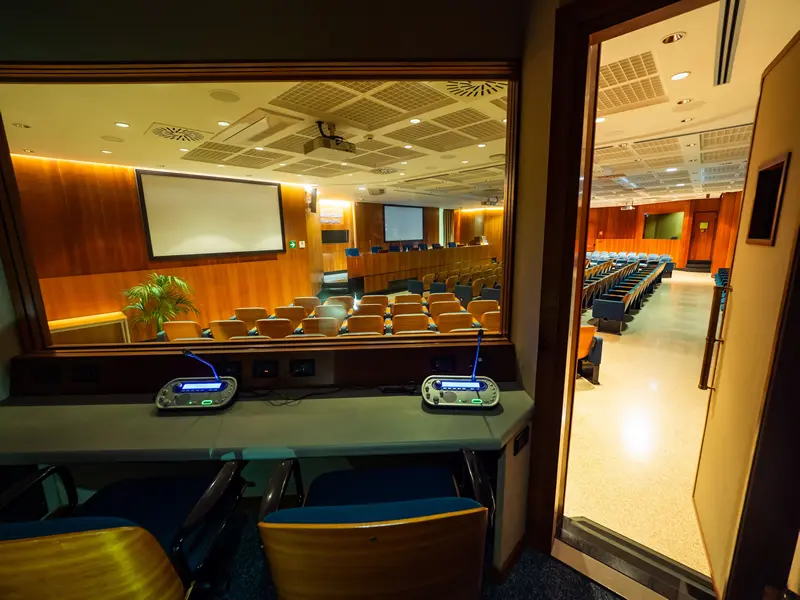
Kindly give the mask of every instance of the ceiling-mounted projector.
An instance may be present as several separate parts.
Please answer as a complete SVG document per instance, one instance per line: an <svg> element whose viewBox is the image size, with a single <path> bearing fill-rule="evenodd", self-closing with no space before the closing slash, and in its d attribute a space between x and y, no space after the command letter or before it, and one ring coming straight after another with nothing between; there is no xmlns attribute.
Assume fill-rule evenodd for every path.
<svg viewBox="0 0 800 600"><path fill-rule="evenodd" d="M323 128L323 121L316 121L320 134L320 136L308 142L304 146L304 154L309 157L337 161L345 161L356 155L356 148L355 144L345 141L344 138L335 134L335 124L328 124L328 133L326 134Z"/></svg>
<svg viewBox="0 0 800 600"><path fill-rule="evenodd" d="M632 203L621 207L620 210L627 211L633 210L635 209Z"/></svg>

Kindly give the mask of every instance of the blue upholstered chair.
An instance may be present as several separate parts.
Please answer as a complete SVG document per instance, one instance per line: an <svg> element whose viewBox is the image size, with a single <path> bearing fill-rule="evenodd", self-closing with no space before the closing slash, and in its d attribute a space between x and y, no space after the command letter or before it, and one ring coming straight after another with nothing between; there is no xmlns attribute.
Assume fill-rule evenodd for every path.
<svg viewBox="0 0 800 600"><path fill-rule="evenodd" d="M654 253L648 254L647 261L649 263L658 263L659 259L659 255Z"/></svg>
<svg viewBox="0 0 800 600"><path fill-rule="evenodd" d="M382 247L380 246L372 246L371 249L371 253L374 254L379 254L382 249Z"/></svg>
<svg viewBox="0 0 800 600"><path fill-rule="evenodd" d="M318 476L310 485L304 498L299 463L296 459L286 460L278 466L263 497L259 517L259 532L278 596L282 598L373 598L398 597L398 589L406 598L480 598L487 525L491 523L495 506L492 489L473 451L462 450L465 478L459 483L448 468L431 466L359 469L331 472ZM298 507L283 508L286 502L284 495L293 476ZM435 569L419 568L419 563L437 557L446 562L447 568Z"/></svg>
<svg viewBox="0 0 800 600"><path fill-rule="evenodd" d="M425 243L421 243L419 244L418 245L418 249L421 250L428 250L428 245Z"/></svg>
<svg viewBox="0 0 800 600"><path fill-rule="evenodd" d="M494 288L484 287L481 292L481 299L496 300L497 302L501 302L502 293L501 288Z"/></svg>
<svg viewBox="0 0 800 600"><path fill-rule="evenodd" d="M430 294L439 293L444 293L447 291L445 282L432 282L430 285Z"/></svg>
<svg viewBox="0 0 800 600"><path fill-rule="evenodd" d="M389 248L389 252L400 252L400 246L398 245L390 245Z"/></svg>
<svg viewBox="0 0 800 600"><path fill-rule="evenodd" d="M345 255L348 257L357 257L361 256L360 250L357 248L346 248L345 251Z"/></svg>
<svg viewBox="0 0 800 600"><path fill-rule="evenodd" d="M461 303L465 309L469 303L473 298L473 289L472 285L464 285L460 284L455 286L454 291L455 296Z"/></svg>
<svg viewBox="0 0 800 600"><path fill-rule="evenodd" d="M613 252L609 252L608 255L610 259L616 259L617 257L617 253L612 251Z"/></svg>
<svg viewBox="0 0 800 600"><path fill-rule="evenodd" d="M148 478L118 481L101 489L80 506L71 476L63 467L48 467L32 474L0 494L0 520L9 507L22 502L48 478L59 475L69 503L59 511L67 516L36 521L0 523L0 587L8 597L42 598L59 597L106 598L108 590L128 590L129 595L119 594L115 598L157 597L163 600L181 600L191 585L206 585L206 561L247 485L241 477L242 464L232 460L224 464L218 472L195 476ZM10 569L12 556L27 555L24 568Z"/></svg>
<svg viewBox="0 0 800 600"><path fill-rule="evenodd" d="M432 249L441 249L442 247L442 245L438 243L433 243L432 245Z"/></svg>
<svg viewBox="0 0 800 600"><path fill-rule="evenodd" d="M448 248L456 248L457 246L456 242L448 242L447 245Z"/></svg>
<svg viewBox="0 0 800 600"><path fill-rule="evenodd" d="M627 254L627 258L629 259L634 258L632 259L637 259L637 254L634 252L628 252Z"/></svg>

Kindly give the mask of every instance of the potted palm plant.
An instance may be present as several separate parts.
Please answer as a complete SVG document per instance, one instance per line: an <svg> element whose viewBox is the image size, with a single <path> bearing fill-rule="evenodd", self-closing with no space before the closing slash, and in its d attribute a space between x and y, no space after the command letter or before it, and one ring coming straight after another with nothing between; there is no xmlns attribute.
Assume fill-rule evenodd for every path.
<svg viewBox="0 0 800 600"><path fill-rule="evenodd" d="M163 331L163 324L181 314L188 313L200 314L190 296L192 291L188 283L179 277L152 273L145 282L138 284L123 292L129 304L122 310L132 311L133 315L131 321L133 325L141 324L145 326L155 325L157 335Z"/></svg>

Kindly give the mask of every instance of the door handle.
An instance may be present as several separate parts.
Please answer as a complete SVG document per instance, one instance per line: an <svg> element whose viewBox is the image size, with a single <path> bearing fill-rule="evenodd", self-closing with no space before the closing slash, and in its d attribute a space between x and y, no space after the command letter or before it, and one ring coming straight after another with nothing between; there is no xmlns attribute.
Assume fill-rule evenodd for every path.
<svg viewBox="0 0 800 600"><path fill-rule="evenodd" d="M702 390L709 389L708 379L711 368L711 363L715 344L724 340L717 338L717 332L723 293L731 288L724 286L715 286L713 294L711 309L701 368L700 378L698 388Z"/></svg>

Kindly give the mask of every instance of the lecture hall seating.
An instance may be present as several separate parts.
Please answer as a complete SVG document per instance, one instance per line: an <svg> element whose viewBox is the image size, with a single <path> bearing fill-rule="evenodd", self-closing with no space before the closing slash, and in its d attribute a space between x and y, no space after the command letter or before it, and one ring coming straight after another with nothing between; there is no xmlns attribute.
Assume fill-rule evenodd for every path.
<svg viewBox="0 0 800 600"><path fill-rule="evenodd" d="M640 309L645 298L654 291L656 285L661 282L661 276L667 263L662 263L655 265L648 265L639 269L617 282L605 293L592 302L592 317L598 319L598 327L599 331L614 333L621 335L625 316L631 309ZM639 263L632 263L629 267L638 267Z"/></svg>

